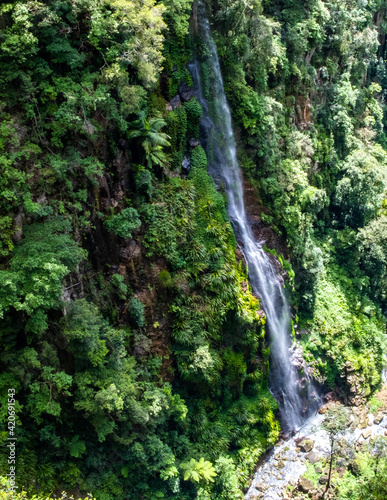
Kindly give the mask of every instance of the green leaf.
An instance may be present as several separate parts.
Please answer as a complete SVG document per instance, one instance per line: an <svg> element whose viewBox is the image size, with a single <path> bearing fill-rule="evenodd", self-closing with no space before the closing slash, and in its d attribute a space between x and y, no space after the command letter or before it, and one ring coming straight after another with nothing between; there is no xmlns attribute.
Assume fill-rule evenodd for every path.
<svg viewBox="0 0 387 500"><path fill-rule="evenodd" d="M86 446L84 441L79 441L79 435L77 435L72 438L72 440L70 444L70 455L76 458L77 458L86 451Z"/></svg>

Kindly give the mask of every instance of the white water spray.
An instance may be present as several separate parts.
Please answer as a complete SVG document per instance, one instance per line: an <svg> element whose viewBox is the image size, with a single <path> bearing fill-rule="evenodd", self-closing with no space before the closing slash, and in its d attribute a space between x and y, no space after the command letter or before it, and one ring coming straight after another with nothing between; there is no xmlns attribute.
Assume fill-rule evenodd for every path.
<svg viewBox="0 0 387 500"><path fill-rule="evenodd" d="M216 181L222 184L227 195L228 203L228 214L234 229L238 243L248 264L249 278L255 292L261 297L267 318L267 322L271 343L270 368L270 389L279 404L282 423L288 430L298 429L310 412L312 405L308 393L301 397L299 387L299 382L295 368L290 362L291 330L290 310L284 291L271 260L262 248L263 242L256 241L248 224L245 211L242 178L236 155L236 145L233 132L230 112L224 90L216 46L211 36L209 23L204 5L199 1L197 25L200 38L205 44L207 51L205 62L209 73L210 97L209 101L204 97L201 73L201 64L196 60L189 67L193 79L197 97L203 109L203 115L201 123L201 142L207 154L209 171Z"/></svg>

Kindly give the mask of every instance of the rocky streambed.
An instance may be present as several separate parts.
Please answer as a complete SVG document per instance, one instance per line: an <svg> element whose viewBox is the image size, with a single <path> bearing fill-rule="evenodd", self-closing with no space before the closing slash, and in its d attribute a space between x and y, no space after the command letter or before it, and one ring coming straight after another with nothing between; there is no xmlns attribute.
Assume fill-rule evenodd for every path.
<svg viewBox="0 0 387 500"><path fill-rule="evenodd" d="M343 451L337 454L334 466L333 487L345 471L349 464L349 454L345 448L357 451L362 450L364 446L374 443L379 436L387 436L387 386L385 385L380 392L380 408L372 413L367 407L345 407L337 402L331 402L321 408L319 413L315 414L292 438L278 443L266 456L264 461L257 470L245 497L246 500L278 500L311 498L316 500L322 497L328 478L328 463L331 452L329 434L321 427L327 412L331 406L341 407L344 411L349 411L350 423L348 429L340 434L337 439ZM327 494L325 498L336 498Z"/></svg>

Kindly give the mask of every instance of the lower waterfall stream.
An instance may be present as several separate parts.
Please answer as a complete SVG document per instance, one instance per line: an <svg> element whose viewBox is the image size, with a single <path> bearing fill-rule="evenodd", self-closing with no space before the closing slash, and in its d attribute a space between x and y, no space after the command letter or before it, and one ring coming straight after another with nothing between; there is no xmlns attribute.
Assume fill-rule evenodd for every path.
<svg viewBox="0 0 387 500"><path fill-rule="evenodd" d="M197 27L198 33L206 48L205 61L209 75L210 100L204 96L203 81L200 62L196 59L189 67L194 84L196 96L203 109L200 138L207 155L209 172L217 183L222 185L228 200L227 210L240 248L248 265L249 279L255 293L261 298L266 315L271 347L270 362L270 389L279 405L282 428L290 432L299 429L307 417L316 410L319 403L312 388L307 384L303 398L300 393L296 370L291 361L291 326L290 309L282 285L272 262L262 247L264 243L256 240L248 223L245 211L242 176L237 160L236 145L232 127L231 115L225 94L217 50L211 35L210 27L204 3L198 2Z"/></svg>

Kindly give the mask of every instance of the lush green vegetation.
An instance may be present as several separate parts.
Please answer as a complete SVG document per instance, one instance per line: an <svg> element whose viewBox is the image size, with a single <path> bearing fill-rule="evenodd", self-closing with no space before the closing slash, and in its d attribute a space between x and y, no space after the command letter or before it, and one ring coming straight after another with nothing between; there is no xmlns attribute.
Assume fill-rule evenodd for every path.
<svg viewBox="0 0 387 500"><path fill-rule="evenodd" d="M6 443L7 414L5 404L8 388L16 388L17 482L31 495L91 493L97 500L130 499L239 499L260 454L277 439L276 405L267 388L268 352L264 317L248 285L246 268L236 257L236 241L227 218L225 200L207 173L206 154L196 142L202 110L195 97L177 106L167 106L182 84L192 84L186 65L192 56L189 28L192 0L20 0L0 5L0 345L1 443ZM357 383L359 398L369 394L380 381L386 299L386 154L384 93L387 86L384 49L384 2L270 0L222 0L209 5L227 93L238 133L240 162L271 213L265 217L287 240L295 273L294 303L306 356L329 388L339 385L344 392ZM1 474L8 473L7 455L0 454ZM206 49L195 39L197 54ZM8 498L1 483L0 498Z"/></svg>
<svg viewBox="0 0 387 500"><path fill-rule="evenodd" d="M257 184L263 203L272 210L267 219L275 224L286 237L296 278L293 300L305 352L325 383L332 388L337 385L345 392L360 380L355 393L360 397L369 394L380 382L385 325L385 233L386 154L385 125L385 2L329 1L302 2L295 0L253 2L248 9L244 1L221 1L214 14L219 52L223 66L225 85L235 121L240 128L240 160L247 174Z"/></svg>
<svg viewBox="0 0 387 500"><path fill-rule="evenodd" d="M188 29L191 1L165 3L92 0L3 4L0 12L2 73L0 79L2 124L1 149L1 242L0 287L2 399L10 386L17 391L17 484L32 494L48 495L52 492L90 492L99 499L128 498L241 498L241 488L262 451L277 440L279 428L274 416L276 405L267 388L268 360L263 317L247 283L246 269L235 258L236 242L225 211L225 201L208 175L206 156L200 146L187 150L187 140L197 136L202 107L194 99L167 113L165 104L183 79L190 83L185 65L189 58ZM162 60L172 75L164 89L159 81ZM188 156L191 166L188 178L178 176L184 155ZM7 412L4 406L2 444L6 443ZM2 474L8 473L7 455L0 456ZM138 253L130 254L133 242Z"/></svg>

